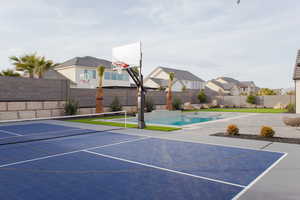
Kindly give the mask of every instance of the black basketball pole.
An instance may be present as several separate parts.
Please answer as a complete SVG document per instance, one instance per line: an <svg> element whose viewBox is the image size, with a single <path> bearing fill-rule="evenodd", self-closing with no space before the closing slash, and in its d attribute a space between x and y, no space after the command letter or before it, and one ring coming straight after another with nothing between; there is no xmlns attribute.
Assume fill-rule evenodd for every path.
<svg viewBox="0 0 300 200"><path fill-rule="evenodd" d="M140 62L139 79L139 85L136 86L140 89L138 89L138 128L140 129L144 129L146 126L144 119L144 115L145 99L145 92L143 87L143 83L142 66L142 53L141 51Z"/></svg>

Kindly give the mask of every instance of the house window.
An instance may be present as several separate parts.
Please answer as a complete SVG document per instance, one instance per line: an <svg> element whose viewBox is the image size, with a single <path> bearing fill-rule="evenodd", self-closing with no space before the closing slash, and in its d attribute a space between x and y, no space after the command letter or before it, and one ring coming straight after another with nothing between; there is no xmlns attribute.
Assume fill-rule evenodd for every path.
<svg viewBox="0 0 300 200"><path fill-rule="evenodd" d="M113 72L112 73L112 80L117 80L117 73Z"/></svg>
<svg viewBox="0 0 300 200"><path fill-rule="evenodd" d="M111 78L111 73L109 72L105 72L104 75L104 79L106 80L110 80Z"/></svg>
<svg viewBox="0 0 300 200"><path fill-rule="evenodd" d="M116 80L125 81L129 81L129 75L127 74L120 74L116 72L105 72L104 75L104 79L107 80Z"/></svg>
<svg viewBox="0 0 300 200"><path fill-rule="evenodd" d="M129 81L129 75L127 74L123 74L123 79L121 80L128 81Z"/></svg>

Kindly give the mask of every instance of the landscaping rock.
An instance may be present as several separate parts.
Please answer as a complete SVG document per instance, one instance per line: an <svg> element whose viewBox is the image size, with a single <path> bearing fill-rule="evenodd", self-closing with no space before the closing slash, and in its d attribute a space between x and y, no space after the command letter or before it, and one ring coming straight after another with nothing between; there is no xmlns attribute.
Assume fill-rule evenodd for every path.
<svg viewBox="0 0 300 200"><path fill-rule="evenodd" d="M292 118L288 117L284 117L283 119L283 123L284 121L285 125L295 127L299 127L300 125L300 117Z"/></svg>

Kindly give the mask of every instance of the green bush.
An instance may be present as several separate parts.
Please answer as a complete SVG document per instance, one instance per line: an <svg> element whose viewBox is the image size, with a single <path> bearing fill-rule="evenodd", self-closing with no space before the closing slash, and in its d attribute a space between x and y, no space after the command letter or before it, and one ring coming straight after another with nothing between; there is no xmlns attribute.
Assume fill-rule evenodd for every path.
<svg viewBox="0 0 300 200"><path fill-rule="evenodd" d="M154 104L152 99L150 98L146 98L145 104L146 110L146 112L152 112L154 109Z"/></svg>
<svg viewBox="0 0 300 200"><path fill-rule="evenodd" d="M260 136L265 137L273 137L275 133L275 132L271 127L267 126L262 126L260 133Z"/></svg>
<svg viewBox="0 0 300 200"><path fill-rule="evenodd" d="M287 109L288 112L291 113L295 113L296 111L296 109L295 104L290 104L292 103L288 104Z"/></svg>
<svg viewBox="0 0 300 200"><path fill-rule="evenodd" d="M234 124L230 124L229 126L228 124L227 130L227 134L230 135L238 135L239 133L239 128Z"/></svg>
<svg viewBox="0 0 300 200"><path fill-rule="evenodd" d="M251 94L247 97L247 103L252 104L256 104L256 96L255 96Z"/></svg>
<svg viewBox="0 0 300 200"><path fill-rule="evenodd" d="M117 98L116 96L110 105L110 111L114 112L117 111L121 111L122 110L122 106L119 101L118 97Z"/></svg>
<svg viewBox="0 0 300 200"><path fill-rule="evenodd" d="M200 103L206 103L207 101L207 97L204 90L203 89L199 92L198 97L198 99Z"/></svg>
<svg viewBox="0 0 300 200"><path fill-rule="evenodd" d="M182 102L181 99L177 98L174 98L172 105L174 110L181 110L182 106Z"/></svg>
<svg viewBox="0 0 300 200"><path fill-rule="evenodd" d="M73 115L77 114L78 108L78 102L77 102L73 100L68 100L70 101L67 101L64 107L65 116L66 115Z"/></svg>

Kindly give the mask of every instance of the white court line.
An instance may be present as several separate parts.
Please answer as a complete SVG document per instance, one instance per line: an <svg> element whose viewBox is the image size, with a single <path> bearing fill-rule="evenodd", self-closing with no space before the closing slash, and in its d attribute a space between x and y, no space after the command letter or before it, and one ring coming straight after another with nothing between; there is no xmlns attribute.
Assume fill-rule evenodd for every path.
<svg viewBox="0 0 300 200"><path fill-rule="evenodd" d="M179 142L187 142L197 144L203 144L216 146L227 147L239 149L253 150L257 151L268 152L277 153L286 154L286 152L278 151L274 151L265 149L255 148L247 147L237 146L225 144L217 143L207 142L199 141L177 138L168 138L156 135L152 135L151 138L154 139L158 139ZM138 133L130 134L122 132L115 132L118 133L128 135L140 136L149 137L151 136L143 134Z"/></svg>
<svg viewBox="0 0 300 200"><path fill-rule="evenodd" d="M14 137L19 136L23 136L23 135L12 132L3 130L0 129L0 133L1 132L8 134L16 136Z"/></svg>
<svg viewBox="0 0 300 200"><path fill-rule="evenodd" d="M1 165L0 164L0 168L1 168L14 165L30 162L37 161L37 160L41 160L49 158L61 156L76 153L81 152L87 150L91 150L99 148L107 147L121 144L126 143L134 142L146 139L148 139L148 137L143 137L145 138L141 138L132 140L126 140L121 142L115 143L99 146L89 148L73 151L57 154L52 155L48 156L41 157L27 160L20 161L12 163Z"/></svg>
<svg viewBox="0 0 300 200"><path fill-rule="evenodd" d="M83 151L88 153L93 154L100 156L109 158L122 161L127 162L144 166L161 170L166 171L172 172L175 173L180 174L197 178L202 179L208 180L213 182L217 182L220 183L234 186L238 187L245 188L246 186L233 183L228 182L210 178L196 175L191 174L178 171L169 169L156 166L148 164L138 162L121 158L116 157L98 153L87 150L83 150Z"/></svg>
<svg viewBox="0 0 300 200"><path fill-rule="evenodd" d="M249 188L250 188L257 182L265 175L273 168L284 158L289 154L285 153L284 155L275 162L267 169L255 179L246 187L233 198L232 200L236 200L240 198L245 192L249 190Z"/></svg>

